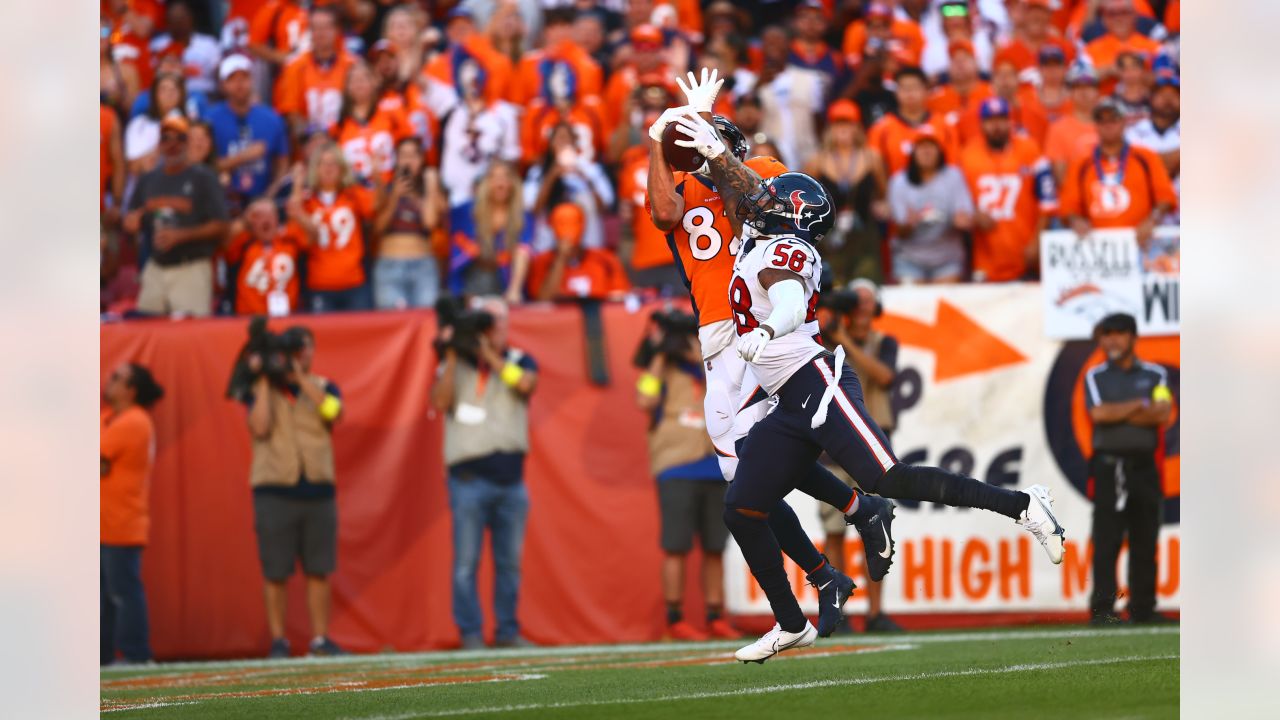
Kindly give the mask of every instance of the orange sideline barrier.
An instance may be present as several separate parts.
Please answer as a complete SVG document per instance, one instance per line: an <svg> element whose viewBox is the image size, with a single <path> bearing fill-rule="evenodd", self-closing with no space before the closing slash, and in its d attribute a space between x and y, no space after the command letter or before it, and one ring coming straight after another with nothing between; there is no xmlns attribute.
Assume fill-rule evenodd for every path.
<svg viewBox="0 0 1280 720"><path fill-rule="evenodd" d="M530 498L519 611L525 633L535 641L554 644L646 641L660 638L664 626L655 486L647 471L646 416L634 406L636 373L629 361L649 315L612 304L603 310L612 385L601 389L587 383L581 312L575 307L528 307L511 314L511 343L528 350L541 365L539 387L531 403L531 446L526 475ZM429 415L428 394L435 367L435 316L431 311L297 317L272 327L304 323L315 331L318 349L315 371L336 380L344 395L345 416L335 431L339 521L338 567L333 579L332 638L354 651L411 650L447 647L459 641L451 616L451 529L441 455L442 418ZM152 492L152 535L143 562L155 654L161 658L263 655L268 642L248 480L249 439L243 406L222 397L231 364L247 333L244 318L200 321L142 321L101 327L102 377L120 362L135 361L149 365L168 394L155 409L157 453ZM310 634L301 579L296 575L290 586L288 632L294 648L305 648ZM695 573L690 573L689 615L702 606ZM491 566L482 563L481 598L491 598Z"/></svg>

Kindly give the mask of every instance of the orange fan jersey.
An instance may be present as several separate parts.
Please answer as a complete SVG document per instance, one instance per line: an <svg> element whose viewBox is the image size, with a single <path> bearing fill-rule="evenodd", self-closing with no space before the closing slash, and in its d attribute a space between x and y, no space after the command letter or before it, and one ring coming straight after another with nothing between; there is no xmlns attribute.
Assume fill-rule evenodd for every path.
<svg viewBox="0 0 1280 720"><path fill-rule="evenodd" d="M613 294L630 290L630 284L622 264L610 249L583 249L580 260L565 264L559 285L554 292L555 298L586 298L603 299ZM527 286L530 297L536 297L550 275L557 251L551 250L538 255L531 261Z"/></svg>
<svg viewBox="0 0 1280 720"><path fill-rule="evenodd" d="M374 206L372 192L358 186L349 186L326 203L322 193L314 193L304 202L304 208L318 228L318 236L313 244L307 245L308 265L307 287L314 290L344 290L362 286L365 281L364 261L365 247L362 225L372 217Z"/></svg>
<svg viewBox="0 0 1280 720"><path fill-rule="evenodd" d="M910 65L919 66L923 55L925 40L919 24L911 20L894 17L890 27L890 41L889 50L902 55L905 60L909 60ZM849 24L844 34L842 48L846 62L851 67L855 67L861 63L864 50L869 38L866 22L861 20Z"/></svg>
<svg viewBox="0 0 1280 720"><path fill-rule="evenodd" d="M448 50L439 53L423 67L421 74L427 81L437 83L446 88L457 89L454 63L468 57L475 60L487 74L483 91L486 101L491 103L500 100L508 100L512 93L514 71L511 60L494 48L489 40L484 35L476 34L464 39L461 44L452 46ZM442 114L447 114L445 110L432 106L433 110Z"/></svg>
<svg viewBox="0 0 1280 720"><path fill-rule="evenodd" d="M1049 121L1046 113L1038 103L1029 105L1018 103L1014 100L1008 103L1010 107L1010 120L1015 131L1021 130L1042 146L1046 142L1049 126ZM980 107L975 105L964 112L960 117L956 127L962 147L981 137L980 116Z"/></svg>
<svg viewBox="0 0 1280 720"><path fill-rule="evenodd" d="M243 231L231 240L225 252L228 263L241 264L237 282L235 312L241 315L280 314L279 309L285 309L290 313L297 311L299 298L298 259L306 243L302 230L295 223L289 223L280 228L276 238L269 243L256 242L248 231ZM272 307L268 299L272 296L284 298L287 303L287 308Z"/></svg>
<svg viewBox="0 0 1280 720"><path fill-rule="evenodd" d="M309 21L306 11L294 0L271 0L256 11L249 24L249 42L254 45L268 46L291 54L301 49L309 28Z"/></svg>
<svg viewBox="0 0 1280 720"><path fill-rule="evenodd" d="M990 97L994 94L990 84L983 81L976 81L967 96L962 96L956 88L950 84L936 87L930 95L926 104L930 114L945 118L949 122L953 123L958 121L961 115L969 109L979 107L982 101Z"/></svg>
<svg viewBox="0 0 1280 720"><path fill-rule="evenodd" d="M390 89L384 93L377 107L381 111L402 113L407 122L410 133L422 141L427 165L438 165L438 147L439 121L430 111L423 100L421 91L417 83L410 83L403 93Z"/></svg>
<svg viewBox="0 0 1280 720"><path fill-rule="evenodd" d="M298 114L304 117L308 125L331 133L341 111L343 89L347 72L354 61L349 53L340 49L335 59L327 64L317 63L309 50L286 65L275 90L275 105L278 112L283 115Z"/></svg>
<svg viewBox="0 0 1280 720"><path fill-rule="evenodd" d="M683 272L690 285L690 292L700 326L729 319L733 316L728 301L728 287L732 276L738 241L734 236L720 194L710 185L711 181L689 173L675 173L676 191L681 193L685 202L685 212L677 226L667 233L668 246L679 257ZM773 157L759 156L747 160L745 164L766 180L788 171L787 167Z"/></svg>
<svg viewBox="0 0 1280 720"><path fill-rule="evenodd" d="M647 209L647 187L648 153L643 146L637 146L624 154L618 182L618 198L620 206L624 204L630 208L632 213L631 227L633 232L634 242L630 265L636 269L644 269L672 264L674 260L668 247L666 234L654 226Z"/></svg>
<svg viewBox="0 0 1280 720"><path fill-rule="evenodd" d="M1049 36L1040 46L1034 47L1021 39L1015 39L999 47L997 55L1012 62L1020 73L1030 68L1038 67L1040 49L1046 46L1054 46L1062 51L1068 67L1076 60L1076 49L1074 45L1061 37Z"/></svg>
<svg viewBox="0 0 1280 720"><path fill-rule="evenodd" d="M1054 12L1054 21L1060 28L1064 28L1069 37L1078 38L1084 27L1090 3L1082 0L1073 4L1069 3L1063 3L1060 9ZM1133 7L1137 14L1154 19L1155 15L1149 0L1133 0Z"/></svg>
<svg viewBox="0 0 1280 720"><path fill-rule="evenodd" d="M1075 159L1063 179L1061 206L1063 214L1083 216L1096 228L1134 227L1150 216L1156 205L1163 202L1176 208L1178 199L1162 160L1156 153L1146 148L1126 144L1120 158L1099 158L1095 152Z"/></svg>
<svg viewBox="0 0 1280 720"><path fill-rule="evenodd" d="M346 118L336 130L338 143L353 173L361 180L372 180L379 173L383 183L390 180L395 164L395 147L399 140L413 134L407 118L402 111L384 111L379 103L369 121L361 123L351 117Z"/></svg>
<svg viewBox="0 0 1280 720"><path fill-rule="evenodd" d="M1025 250L1029 243L1036 241L1037 224L1041 215L1057 212L1057 201L1051 166L1034 141L1024 136L1014 134L1002 151L993 151L984 140L979 139L967 145L957 163L965 175L976 208L991 217L997 225L989 231L974 230L974 269L984 280L997 282L1017 280L1026 272Z"/></svg>
<svg viewBox="0 0 1280 720"><path fill-rule="evenodd" d="M523 105L541 95L545 82L545 74L553 62L565 62L572 70L576 84L575 91L576 98L599 97L603 88L603 78L601 68L591 55L571 40L564 40L556 46L527 52L523 57L518 68L518 79L511 91L512 102Z"/></svg>
<svg viewBox="0 0 1280 720"><path fill-rule="evenodd" d="M547 104L542 98L535 98L527 107L522 120L522 160L527 164L533 164L546 152L551 132L558 123L565 122L573 127L579 150L585 157L594 158L602 156L605 149L605 132L601 103L597 97L583 99L566 111Z"/></svg>
<svg viewBox="0 0 1280 720"><path fill-rule="evenodd" d="M917 126L908 125L901 117L894 113L885 115L870 128L868 135L868 144L882 156L890 176L906 168L915 137L926 127L930 128L932 134L940 140L948 161L955 161L960 147L954 126L945 122L942 117L929 116Z"/></svg>

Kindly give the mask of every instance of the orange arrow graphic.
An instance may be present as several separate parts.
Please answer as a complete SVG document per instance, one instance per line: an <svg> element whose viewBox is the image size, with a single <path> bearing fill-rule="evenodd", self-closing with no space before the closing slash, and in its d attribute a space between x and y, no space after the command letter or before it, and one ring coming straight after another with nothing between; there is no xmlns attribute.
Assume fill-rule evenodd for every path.
<svg viewBox="0 0 1280 720"><path fill-rule="evenodd" d="M883 332L895 336L901 344L920 347L935 353L934 381L939 382L1026 361L1026 357L995 335L988 331L956 307L943 299L939 299L936 318L932 325L905 316L886 313L877 320L876 327Z"/></svg>

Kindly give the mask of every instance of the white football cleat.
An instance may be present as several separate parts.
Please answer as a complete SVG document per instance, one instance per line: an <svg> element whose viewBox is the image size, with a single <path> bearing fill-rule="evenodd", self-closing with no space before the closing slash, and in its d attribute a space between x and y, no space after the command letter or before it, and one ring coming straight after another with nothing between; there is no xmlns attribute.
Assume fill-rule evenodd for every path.
<svg viewBox="0 0 1280 720"><path fill-rule="evenodd" d="M744 663L751 662L761 663L784 650L812 646L817 638L817 631L807 619L804 629L798 633L793 633L785 631L777 624L768 632L755 642L740 649L735 652L735 657Z"/></svg>
<svg viewBox="0 0 1280 720"><path fill-rule="evenodd" d="M1049 490L1041 485L1033 485L1025 491L1029 496L1028 508L1016 522L1034 535L1047 552L1051 561L1055 564L1061 564L1064 551L1063 545L1065 530L1057 521L1052 510L1053 500Z"/></svg>

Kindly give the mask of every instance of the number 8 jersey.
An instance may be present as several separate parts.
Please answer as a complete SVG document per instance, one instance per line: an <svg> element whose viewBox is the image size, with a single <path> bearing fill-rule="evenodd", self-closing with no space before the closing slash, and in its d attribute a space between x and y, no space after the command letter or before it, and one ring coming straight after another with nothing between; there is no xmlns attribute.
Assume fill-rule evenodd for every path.
<svg viewBox="0 0 1280 720"><path fill-rule="evenodd" d="M773 338L750 366L760 385L771 395L776 393L789 377L805 364L825 350L818 340L820 329L817 319L816 310L820 289L821 260L816 248L797 237L785 236L757 237L747 241L735 264L734 272L729 289L728 302L732 312L737 335L744 335L765 322L774 310L767 291L758 280L760 272L767 269L785 270L797 274L804 287L806 311L804 321L794 332Z"/></svg>

